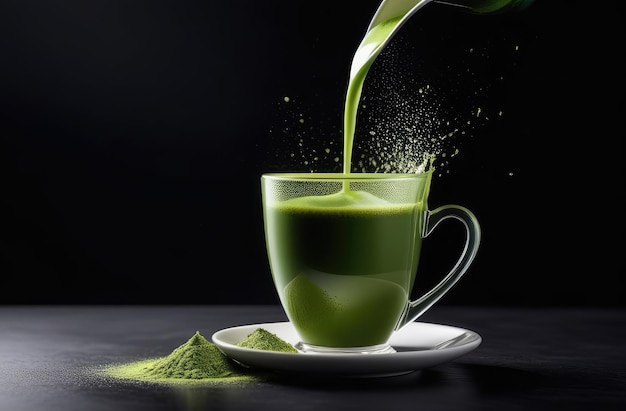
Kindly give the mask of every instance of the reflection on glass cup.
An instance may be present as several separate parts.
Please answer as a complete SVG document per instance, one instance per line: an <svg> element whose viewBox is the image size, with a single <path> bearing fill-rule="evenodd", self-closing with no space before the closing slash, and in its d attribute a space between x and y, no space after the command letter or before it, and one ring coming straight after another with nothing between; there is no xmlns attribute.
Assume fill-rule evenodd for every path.
<svg viewBox="0 0 626 411"><path fill-rule="evenodd" d="M286 314L301 338L298 348L306 352L377 353L394 352L387 342L394 331L415 320L443 296L464 274L476 255L480 240L480 227L472 212L458 205L445 205L433 210L428 209L427 201L432 177L432 170L417 174L274 173L261 176L266 245L273 281ZM466 243L458 261L436 286L419 298L411 301L411 292L418 268L422 242L441 221L449 218L461 221L466 229Z"/></svg>

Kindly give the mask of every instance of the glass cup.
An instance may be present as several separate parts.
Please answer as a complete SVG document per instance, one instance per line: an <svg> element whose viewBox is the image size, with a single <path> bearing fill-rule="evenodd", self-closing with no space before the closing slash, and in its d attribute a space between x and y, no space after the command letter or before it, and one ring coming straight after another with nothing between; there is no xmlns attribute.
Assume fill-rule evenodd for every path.
<svg viewBox="0 0 626 411"><path fill-rule="evenodd" d="M430 211L427 204L432 176L431 170L419 174L329 173L279 173L263 174L261 178L263 211L266 245L273 281L285 313L300 337L297 348L305 352L344 353L381 353L394 352L388 341L394 331L417 319L446 293L464 274L476 255L480 240L480 225L471 211L458 205L445 205ZM441 221L449 218L462 222L466 231L466 243L457 262L438 284L420 297L412 300L411 295L417 272L422 242Z"/></svg>

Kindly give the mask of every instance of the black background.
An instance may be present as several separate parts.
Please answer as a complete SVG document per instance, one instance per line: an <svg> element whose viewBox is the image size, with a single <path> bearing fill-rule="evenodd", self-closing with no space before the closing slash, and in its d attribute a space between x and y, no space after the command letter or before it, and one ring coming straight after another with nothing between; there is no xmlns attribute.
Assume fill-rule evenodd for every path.
<svg viewBox="0 0 626 411"><path fill-rule="evenodd" d="M2 219L0 231L2 287L0 304L46 303L163 304L278 303L266 260L260 204L259 174L269 171L309 171L302 161L289 157L301 136L306 146L317 139L341 141L343 102L351 59L379 2L300 1L227 2L79 1L39 2L8 0L0 6L0 146ZM374 64L363 94L374 99L389 70L398 69L398 87L428 84L440 91L438 102L454 122L478 106L491 119L475 125L458 143L460 151L433 181L431 207L454 202L472 209L482 224L483 242L472 268L440 304L623 306L624 196L623 133L624 91L624 22L622 13L608 2L539 0L522 13L480 17L431 3L414 15ZM423 287L448 268L460 245L461 228L445 225L425 244ZM304 111L314 130L297 131L297 117Z"/></svg>

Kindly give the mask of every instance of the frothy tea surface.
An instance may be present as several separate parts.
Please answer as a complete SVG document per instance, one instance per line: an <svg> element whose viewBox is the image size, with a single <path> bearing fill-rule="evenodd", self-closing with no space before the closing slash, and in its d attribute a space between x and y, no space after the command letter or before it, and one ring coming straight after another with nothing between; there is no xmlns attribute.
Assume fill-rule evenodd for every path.
<svg viewBox="0 0 626 411"><path fill-rule="evenodd" d="M376 209L384 210L395 205L368 192L362 191L355 191L347 189L340 192L323 196L310 196L295 198L283 202L280 206L282 208L300 209L301 212L325 212L323 211L337 212L339 208L354 208L363 210L363 212L375 212Z"/></svg>

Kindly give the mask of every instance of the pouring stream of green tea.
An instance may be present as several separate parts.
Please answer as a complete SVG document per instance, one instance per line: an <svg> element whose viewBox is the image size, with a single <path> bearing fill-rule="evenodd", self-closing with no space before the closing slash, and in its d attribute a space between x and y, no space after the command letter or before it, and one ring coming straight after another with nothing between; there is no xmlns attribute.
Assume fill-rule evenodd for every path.
<svg viewBox="0 0 626 411"><path fill-rule="evenodd" d="M351 157L359 102L366 75L374 61L385 46L408 18L419 9L432 0L413 0L409 1L395 0L383 0L372 20L363 39L354 55L351 67L348 87L345 104L344 119L344 140L343 163L343 172L347 174L351 172Z"/></svg>
<svg viewBox="0 0 626 411"><path fill-rule="evenodd" d="M408 19L418 10L430 2L440 3L459 7L471 12L482 14L490 14L503 12L514 9L521 9L528 6L533 0L453 0L449 1L431 0L383 0L372 19L364 37L354 55L351 67L344 112L344 129L343 172L348 175L351 171L351 161L358 107L366 75L374 61L391 39Z"/></svg>

